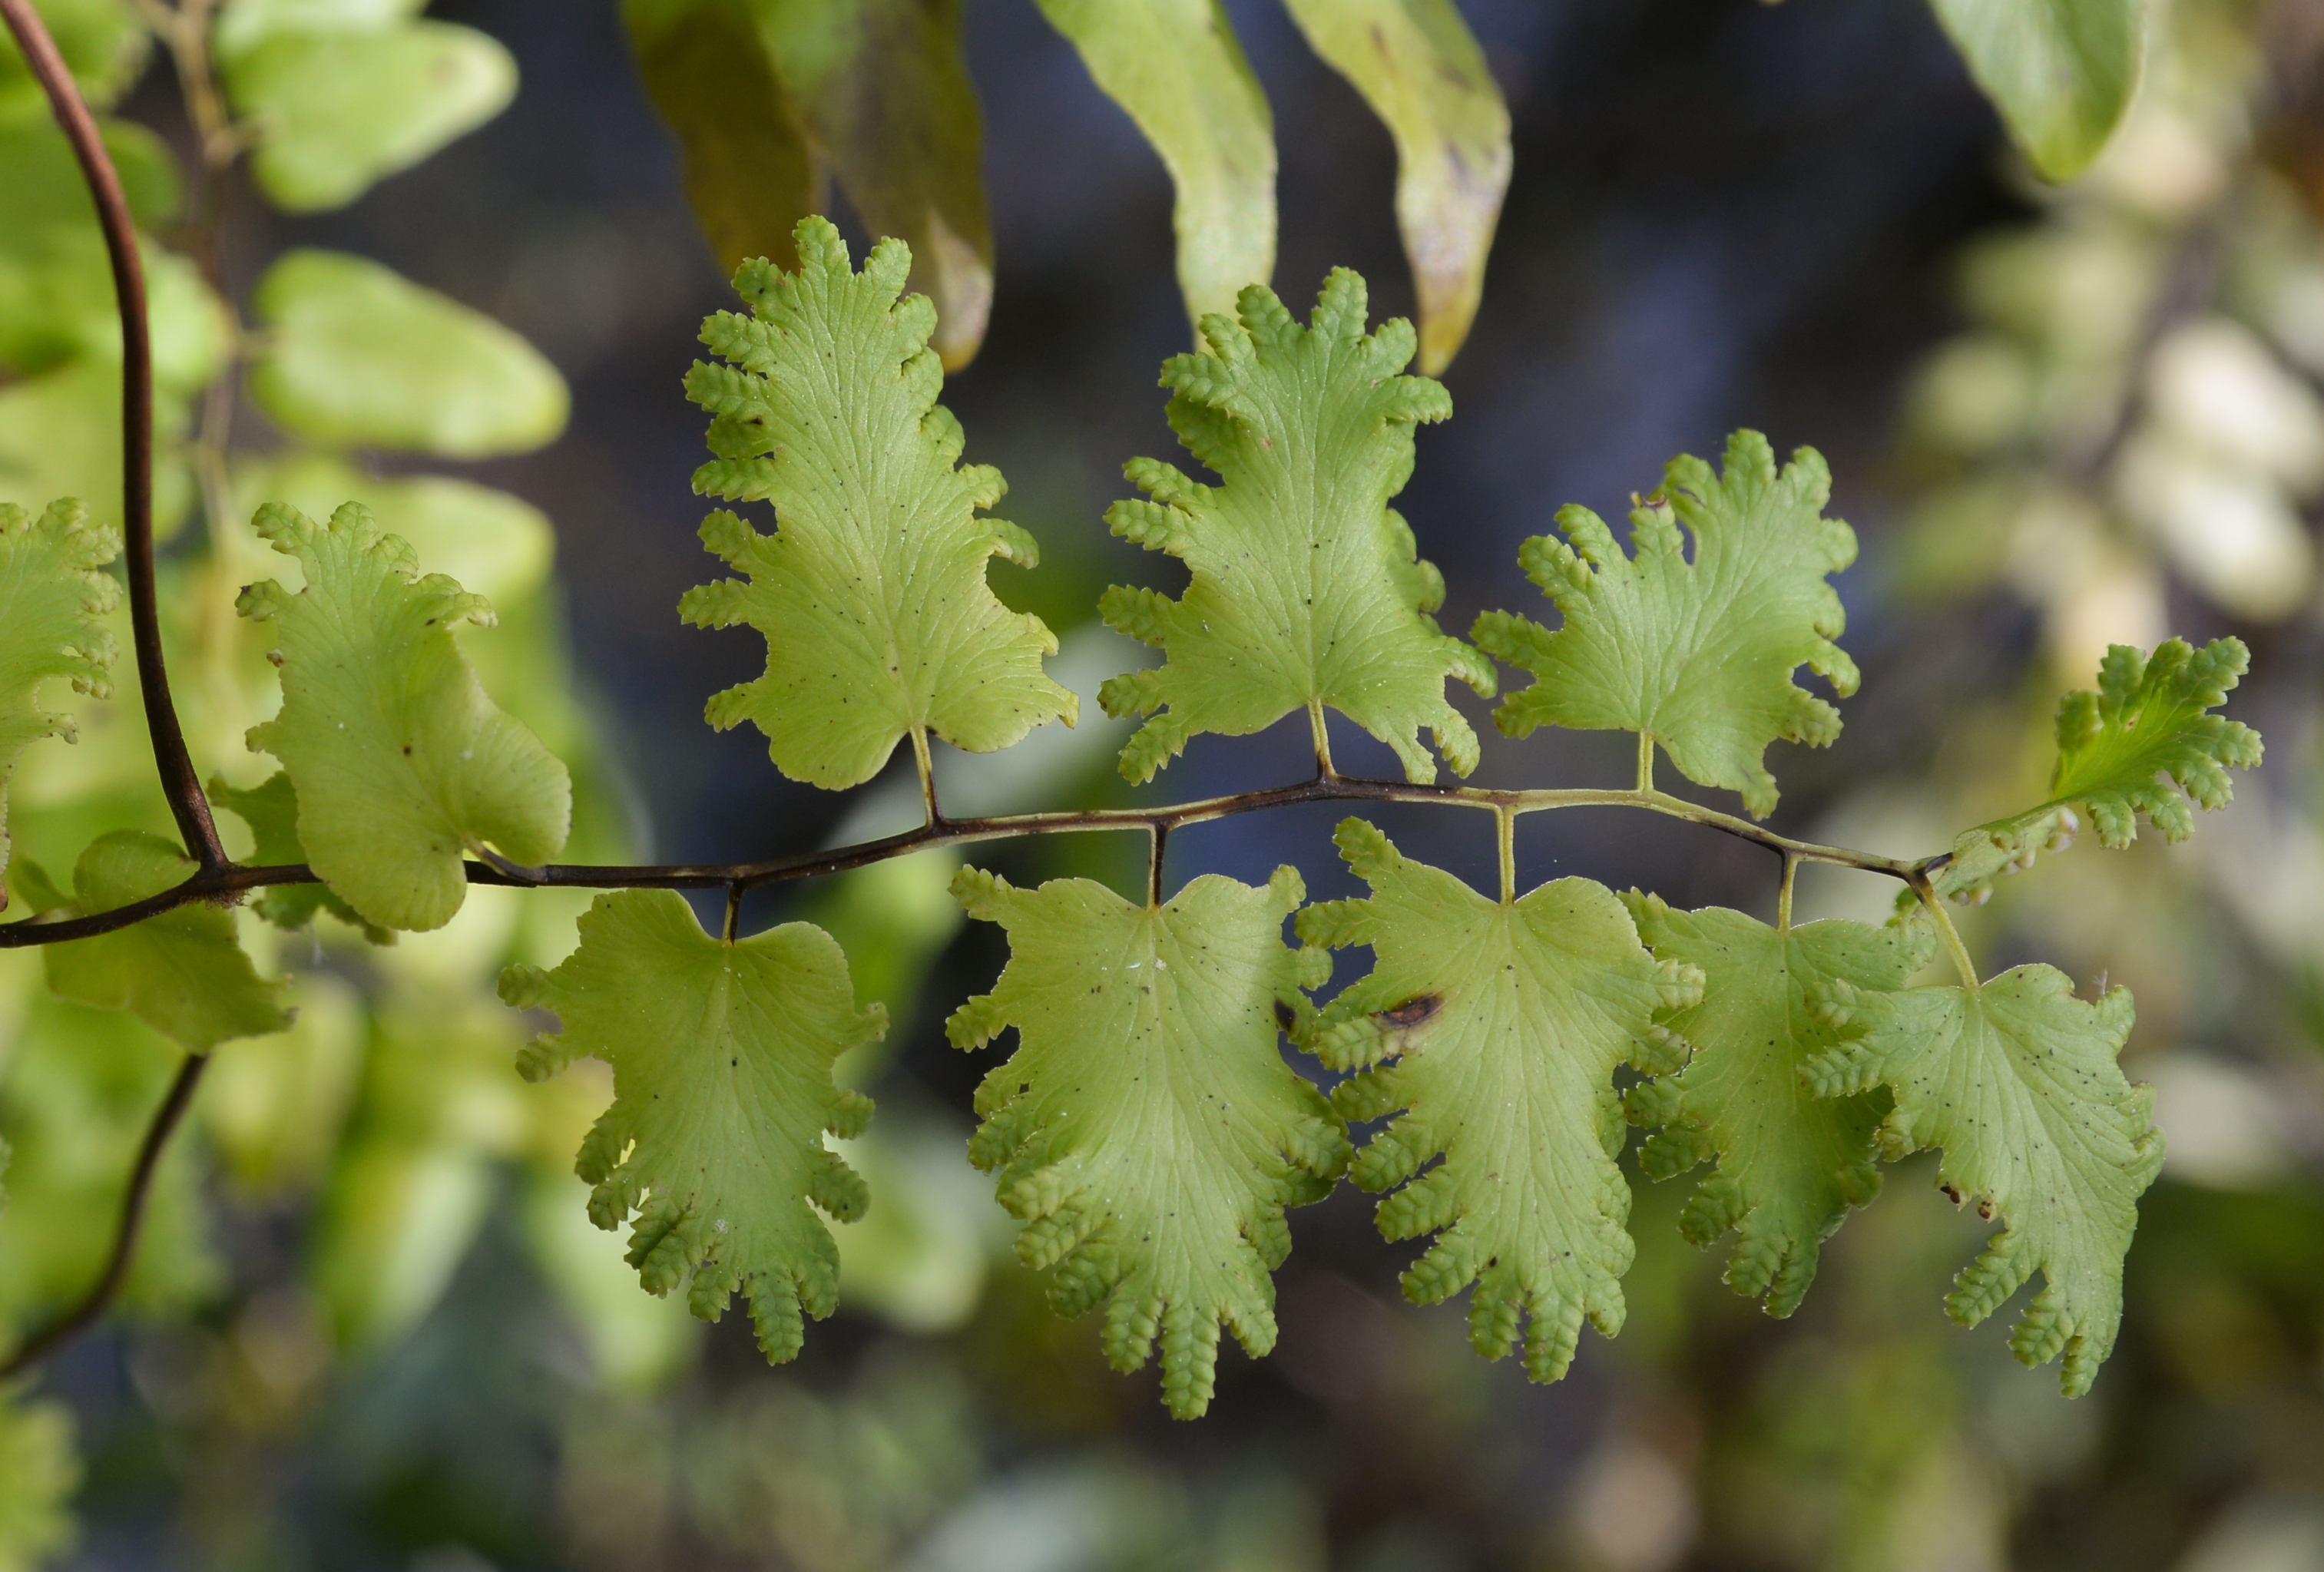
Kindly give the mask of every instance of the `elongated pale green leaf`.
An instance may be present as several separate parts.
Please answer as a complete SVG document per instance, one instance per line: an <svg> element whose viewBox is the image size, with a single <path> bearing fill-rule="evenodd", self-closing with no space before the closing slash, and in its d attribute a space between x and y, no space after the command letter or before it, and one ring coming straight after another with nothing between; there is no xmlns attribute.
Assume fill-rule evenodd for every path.
<svg viewBox="0 0 2324 1572"><path fill-rule="evenodd" d="M1333 1106L1352 1122L1397 1116L1359 1153L1351 1176L1366 1190L1394 1190L1379 1206L1379 1228L1389 1240L1438 1236L1403 1280L1407 1298L1433 1304L1472 1283L1471 1344L1489 1359L1507 1355L1525 1325L1525 1368L1534 1381L1554 1382L1569 1368L1584 1318L1612 1337L1627 1313L1618 1281L1635 1255L1626 1227L1631 1196L1616 1163L1626 1133L1612 1072L1622 1062L1673 1070L1684 1047L1655 1025L1659 1014L1694 1004L1703 992L1701 972L1647 954L1623 905L1605 887L1579 878L1551 881L1511 903L1489 900L1447 872L1405 859L1370 823L1350 818L1335 836L1344 858L1373 890L1369 899L1317 904L1298 915L1298 933L1307 945L1372 945L1376 968L1337 997L1305 1036L1306 1045L1333 1069L1360 1071L1334 1092Z"/></svg>
<svg viewBox="0 0 2324 1572"><path fill-rule="evenodd" d="M71 1544L76 1535L69 1505L82 1478L71 1411L60 1402L30 1400L14 1388L0 1388L0 1568L9 1572L33 1572Z"/></svg>
<svg viewBox="0 0 2324 1572"><path fill-rule="evenodd" d="M1932 0L1937 16L2036 170L2048 180L2063 181L2081 173L2099 154L2135 95L2144 61L2145 0Z"/></svg>
<svg viewBox="0 0 2324 1572"><path fill-rule="evenodd" d="M1818 1099L1805 1092L1801 1073L1810 1060L1839 1044L1833 1027L1811 1002L1812 989L1838 979L1867 991L1900 989L1927 958L1927 935L1840 921L1816 922L1780 932L1739 912L1720 908L1676 913L1655 896L1624 895L1643 940L1660 959L1692 966L1707 979L1701 1003L1669 1018L1668 1027L1694 1045L1695 1056L1681 1071L1638 1084L1624 1099L1632 1123L1658 1129L1639 1155L1642 1171L1660 1181L1715 1159L1718 1170L1702 1181L1681 1214L1680 1229L1692 1242L1707 1246L1731 1229L1738 1236L1725 1276L1729 1285L1780 1318L1795 1310L1816 1273L1820 1242L1837 1229L1849 1207L1868 1205L1880 1189L1873 1135L1884 1111L1870 1095Z"/></svg>
<svg viewBox="0 0 2324 1572"><path fill-rule="evenodd" d="M308 857L297 833L298 798L287 773L279 771L257 787L237 789L215 777L207 784L211 803L241 817L253 833L254 844L249 861L260 866L303 864ZM321 911L359 928L374 944L393 942L394 933L364 921L345 900L322 884L270 886L249 903L267 921L287 929L306 928Z"/></svg>
<svg viewBox="0 0 2324 1572"><path fill-rule="evenodd" d="M622 12L643 81L656 108L680 142L687 200L723 271L730 274L751 258L766 258L788 269L798 265L791 231L799 220L824 207L825 179L802 117L766 51L752 0L624 0Z"/></svg>
<svg viewBox="0 0 2324 1572"><path fill-rule="evenodd" d="M1270 110L1220 0L1039 0L1043 13L1074 44L1096 84L1125 110L1162 159L1173 179L1178 280L1193 320L1231 312L1242 287L1269 282L1275 260L1277 160Z"/></svg>
<svg viewBox="0 0 2324 1572"><path fill-rule="evenodd" d="M993 247L982 178L981 113L966 66L960 0L750 0L760 18L761 38L791 98L804 113L822 157L834 170L849 204L872 234L901 238L911 247L911 285L935 301L937 315L932 342L947 371L964 367L981 345L991 302Z"/></svg>
<svg viewBox="0 0 2324 1572"><path fill-rule="evenodd" d="M492 319L366 260L342 253L298 249L272 266L254 296L258 315L269 331L251 370L251 394L268 416L287 431L327 446L371 446L473 459L526 451L552 441L563 430L570 400L556 369L523 339Z"/></svg>
<svg viewBox="0 0 2324 1572"><path fill-rule="evenodd" d="M818 217L798 225L799 272L750 263L735 279L753 314L720 313L706 321L702 338L726 363L696 363L687 376L688 396L714 414L709 445L721 457L696 472L696 491L737 501L770 500L780 528L770 538L724 510L706 519L700 535L711 552L746 575L688 591L680 615L699 627L753 626L768 637L766 675L712 697L706 716L721 731L749 721L768 736L771 758L787 776L837 790L873 777L903 737L927 731L973 752L1006 748L1050 718L1077 719L1076 696L1045 676L1040 662L1057 644L1039 618L1010 612L991 593L985 570L995 554L1030 567L1038 558L1030 536L1012 523L975 516L1006 492L996 469L958 464L964 438L958 421L936 402L943 374L927 340L935 317L925 297L899 298L910 261L902 242L882 242L856 273L835 228Z"/></svg>
<svg viewBox="0 0 2324 1572"><path fill-rule="evenodd" d="M194 1053L205 1053L228 1039L268 1034L289 1027L291 1019L281 1005L281 983L261 979L239 944L234 914L224 908L197 902L150 918L111 934L47 946L43 951L50 986L63 997L105 1008L124 1009ZM90 844L76 864L73 915L91 915L118 908L174 887L193 875L198 866L166 840L143 832L115 832Z"/></svg>
<svg viewBox="0 0 2324 1572"><path fill-rule="evenodd" d="M295 213L345 207L385 177L411 167L502 113L514 97L518 80L514 60L502 44L475 29L438 22L398 22L371 28L305 29L293 23L278 28L237 30L253 37L239 48L219 51L221 75L234 112L260 137L251 161L255 183L276 206Z"/></svg>
<svg viewBox="0 0 2324 1572"><path fill-rule="evenodd" d="M297 835L315 872L366 920L385 928L431 929L447 923L465 900L464 854L492 849L521 864L543 863L563 849L572 814L569 774L525 726L493 705L459 650L451 630L464 622L490 626L490 606L442 575L418 577L416 556L401 538L382 534L365 510L348 503L324 527L280 504L262 509L254 523L260 535L302 566L306 585L294 594L272 579L245 588L236 608L254 621L272 623L284 694L280 715L249 731L249 746L280 758L298 795Z"/></svg>
<svg viewBox="0 0 2324 1572"><path fill-rule="evenodd" d="M1334 270L1305 329L1263 286L1242 291L1240 324L1214 316L1203 324L1210 352L1175 356L1164 365L1171 426L1195 457L1223 478L1213 488L1157 460L1132 460L1125 473L1154 501L1117 502L1106 515L1114 534L1183 560L1193 580L1176 602L1148 589L1110 588L1100 607L1111 626L1167 653L1163 666L1110 679L1100 696L1110 715L1151 715L1122 752L1121 772L1134 782L1148 779L1200 731L1248 735L1300 710L1334 707L1395 749L1412 780L1434 781L1436 768L1417 738L1425 726L1457 774L1476 767L1478 739L1443 695L1446 678L1457 676L1489 695L1495 681L1490 664L1435 624L1444 585L1434 565L1418 559L1411 528L1387 504L1412 473L1416 425L1449 417L1452 405L1441 383L1400 373L1415 350L1411 325L1395 318L1366 336L1367 290L1356 273Z"/></svg>
<svg viewBox="0 0 2324 1572"><path fill-rule="evenodd" d="M1858 686L1856 666L1831 640L1844 629L1844 609L1825 578L1854 561L1856 539L1846 523L1821 516L1831 480L1821 455L1802 447L1780 473L1766 438L1747 429L1730 437L1722 474L1692 455L1671 461L1663 489L1630 515L1635 558L1625 555L1598 515L1571 504L1556 516L1569 544L1545 536L1526 540L1519 556L1528 575L1564 616L1555 632L1507 611L1480 614L1471 635L1487 652L1536 673L1537 683L1504 699L1494 718L1506 733L1523 737L1540 725L1638 731L1651 736L1691 780L1738 792L1755 817L1772 812L1779 793L1762 759L1767 744L1779 738L1821 747L1836 739L1841 723L1835 708L1795 685L1793 674L1804 663L1845 698ZM1691 562L1680 523L1694 536Z"/></svg>
<svg viewBox="0 0 2324 1572"><path fill-rule="evenodd" d="M118 584L98 570L118 555L118 532L89 522L85 510L70 500L53 502L36 521L14 506L0 501L0 875L8 866L7 791L18 755L33 740L54 736L72 740L76 731L70 715L42 708L42 691L51 679L67 679L76 691L109 697L109 669L116 648L102 621L118 603ZM0 908L6 905L5 888L0 888Z"/></svg>
<svg viewBox="0 0 2324 1572"><path fill-rule="evenodd" d="M1051 1269L1050 1302L1068 1317L1104 1304L1106 1356L1124 1373L1142 1367L1160 1338L1165 1403L1179 1418L1201 1415L1211 1399L1221 1323L1256 1357L1276 1342L1272 1276L1291 1248L1284 1209L1323 1198L1350 1155L1342 1127L1314 1088L1293 1073L1277 1050L1278 1022L1314 1013L1301 990L1328 976L1328 957L1295 953L1282 942L1281 922L1305 897L1298 873L1286 866L1260 888L1213 875L1195 879L1162 907L1137 906L1089 879L1059 880L1022 891L982 870L963 869L954 887L971 915L1004 926L1011 957L992 992L969 1000L946 1025L954 1046L975 1049L1013 1025L1018 1050L979 1087L972 1162L998 1176L998 1199L1024 1223L1017 1252L1029 1266Z"/></svg>
<svg viewBox="0 0 2324 1572"><path fill-rule="evenodd" d="M672 891L626 890L599 896L580 921L581 946L553 970L511 967L500 988L510 1005L555 1010L562 1031L539 1039L519 1062L529 1080L553 1075L577 1057L599 1057L613 1068L616 1099L584 1140L576 1170L592 1186L590 1218L609 1230L636 1213L628 1257L647 1290L659 1296L691 1278L687 1301L696 1317L715 1321L738 1288L747 1296L761 1349L772 1363L793 1358L803 1344L803 1314L825 1318L835 1306L838 1255L821 1212L844 1222L862 1214L868 1200L862 1181L822 1138L861 1135L873 1113L869 1099L835 1087L830 1068L841 1053L885 1032L882 1009L858 1010L844 953L821 929L796 922L733 942L706 936L683 899Z"/></svg>
<svg viewBox="0 0 2324 1572"><path fill-rule="evenodd" d="M2128 990L2116 988L2094 1004L2076 998L2070 979L2049 966L2026 965L2000 975L1976 990L1928 987L1898 993L1860 992L1840 981L1820 990L1824 1009L1845 1042L1810 1062L1808 1083L1823 1095L1848 1095L1886 1083L1895 1105L1877 1131L1884 1154L1894 1160L1920 1148L1942 1148L1941 1182L1953 1197L2004 1227L1956 1281L1945 1308L1963 1326L1982 1322L2039 1269L2045 1280L2012 1333L2011 1348L2030 1367L2063 1355L2061 1385L2070 1397L2086 1392L2114 1345L2121 1319L2122 1263L2136 1226L2136 1200L2161 1170L2164 1141L2153 1123L2153 1088L2127 1082L2116 1062L2135 1015Z"/></svg>
<svg viewBox="0 0 2324 1572"><path fill-rule="evenodd" d="M294 32L376 32L420 15L429 0L227 0L218 9L212 36L212 48L218 56L230 57L245 52L274 35Z"/></svg>
<svg viewBox="0 0 2324 1572"><path fill-rule="evenodd" d="M1482 54L1452 0L1285 0L1287 7L1316 52L1354 85L1393 133L1399 158L1397 213L1420 306L1420 369L1434 375L1447 367L1467 336L1481 295L1485 266L1512 165L1509 115Z"/></svg>
<svg viewBox="0 0 2324 1572"><path fill-rule="evenodd" d="M2205 809L2218 810L2233 799L2229 768L2252 768L2263 762L2264 744L2255 729L2209 712L2223 704L2248 666L2248 651L2240 640L2226 637L2198 650L2175 638L2157 647L2151 659L2131 646L2111 646L2100 669L2098 689L2070 692L2061 702L2056 725L2059 751L2049 803L1962 833L1948 863L1932 876L1938 892L1962 900L1978 899L1997 877L2030 868L2041 850L2062 850L2080 828L2076 805L2088 811L2104 846L2119 850L2134 843L2140 812L2172 843L2188 838L2194 825L2188 797Z"/></svg>

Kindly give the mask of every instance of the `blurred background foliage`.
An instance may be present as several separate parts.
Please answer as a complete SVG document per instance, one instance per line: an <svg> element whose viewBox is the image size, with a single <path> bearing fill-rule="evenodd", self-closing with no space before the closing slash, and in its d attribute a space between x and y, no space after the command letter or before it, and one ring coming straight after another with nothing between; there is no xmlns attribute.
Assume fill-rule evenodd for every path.
<svg viewBox="0 0 2324 1572"><path fill-rule="evenodd" d="M2096 169L2063 188L2032 179L1929 14L1904 0L1470 0L1462 6L1509 110L1515 168L1482 305L1403 508L1451 585L1447 626L1517 602L1514 547L1568 500L1607 511L1740 423L1826 451L1866 552L1842 584L1865 685L1828 754L1778 749L1783 828L1908 855L2041 795L2052 709L2111 642L2237 633L2255 654L2234 711L2268 734L2270 762L2187 846L2049 857L1964 920L1988 970L2037 957L2136 991L2131 1073L2158 1084L2172 1162L2143 1207L2121 1349L2079 1403L1938 1309L1980 1233L1912 1163L1838 1236L1799 1316L1766 1321L1674 1229L1680 1186L1637 1185L1629 1327L1545 1390L1467 1351L1458 1310L1407 1307L1358 1193L1296 1214L1272 1357L1224 1356L1210 1419L1171 1425L1151 1384L1105 1371L1093 1326L1050 1317L962 1149L979 1062L944 1046L943 1015L999 968L998 940L960 924L940 852L753 899L750 924L808 915L839 936L894 1029L841 1071L881 1107L852 1154L877 1200L843 1235L843 1309L788 1368L637 1290L616 1238L587 1225L570 1154L611 1089L584 1073L527 1088L512 1067L529 1026L490 997L501 964L563 955L581 898L479 888L451 928L374 948L346 927L244 935L300 1007L293 1031L224 1046L162 1179L123 1312L0 1403L0 1567L795 1569L798 1572L1440 1569L2284 1572L2324 1565L2324 859L2315 521L2324 478L2324 6L2312 0L2158 0L2142 95ZM612 0L235 0L200 30L160 5L45 0L152 237L172 666L198 762L238 786L267 773L241 744L272 690L233 590L282 569L241 522L263 497L319 513L354 496L501 613L465 642L494 694L576 768L575 860L765 856L912 823L908 777L835 799L780 780L754 737L701 726L702 696L752 672L752 640L682 629L672 608L706 568L692 537L700 421L678 393L697 318L726 298ZM1093 621L1096 591L1157 569L1099 523L1126 456L1175 451L1150 378L1186 332L1164 167L1028 0L965 0L965 72L983 101L990 328L945 394L1046 558L994 584L1063 635L1056 672L1085 696L1139 654ZM175 1049L132 1019L56 999L22 951L0 956L0 1326L21 1337L88 1282ZM0 57L0 501L75 493L117 512L117 332L88 206L30 81ZM1365 271L1382 315L1416 307L1397 239L1391 136L1271 2L1227 5L1278 125L1277 286L1296 304L1339 262ZM79 709L80 744L28 753L11 795L18 854L57 874L102 830L167 826L130 684ZM1775 872L1761 853L1692 826L1577 811L1526 822L1522 867L1770 912ZM937 768L959 812L1129 799L1093 702L1082 729ZM1170 878L1299 864L1317 898L1349 894L1322 811L1233 819L1173 838ZM1303 725L1243 741L1200 739L1161 783L1174 797L1277 782L1306 768ZM1487 743L1486 784L1619 783L1627 740L1553 733ZM1138 878L1142 851L1093 837L991 850L1011 877ZM1493 850L1469 815L1381 814L1407 851L1482 878ZM1885 915L1884 883L1811 868L1803 915ZM1336 735L1343 768L1385 770L1368 738Z"/></svg>

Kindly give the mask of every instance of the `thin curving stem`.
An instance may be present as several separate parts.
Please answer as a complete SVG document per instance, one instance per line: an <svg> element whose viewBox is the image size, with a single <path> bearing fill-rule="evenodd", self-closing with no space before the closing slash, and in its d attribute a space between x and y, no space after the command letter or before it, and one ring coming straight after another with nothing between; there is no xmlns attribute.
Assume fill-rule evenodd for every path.
<svg viewBox="0 0 2324 1572"><path fill-rule="evenodd" d="M134 227L121 184L90 111L31 0L0 0L0 12L33 74L47 93L55 120L71 144L96 207L114 274L123 341L124 535L134 645L142 696L160 779L186 848L208 871L228 864L171 700L159 626L152 519L152 368L145 285Z"/></svg>

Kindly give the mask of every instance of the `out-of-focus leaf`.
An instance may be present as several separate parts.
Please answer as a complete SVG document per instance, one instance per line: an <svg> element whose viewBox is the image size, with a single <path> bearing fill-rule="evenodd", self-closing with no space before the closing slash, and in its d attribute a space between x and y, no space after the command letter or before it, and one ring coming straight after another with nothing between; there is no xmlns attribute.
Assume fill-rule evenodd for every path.
<svg viewBox="0 0 2324 1572"><path fill-rule="evenodd" d="M198 1104L205 1132L214 1145L227 1176L244 1193L270 1197L297 1194L326 1175L337 1151L362 1071L367 1024L362 998L349 984L329 972L316 971L295 977L290 995L296 1018L289 1031L235 1043L215 1054Z"/></svg>
<svg viewBox="0 0 2324 1572"><path fill-rule="evenodd" d="M428 0L227 0L219 9L212 35L213 52L222 57L244 53L274 34L295 32L375 32L417 16L427 7Z"/></svg>
<svg viewBox="0 0 2324 1572"><path fill-rule="evenodd" d="M910 283L938 308L934 344L947 371L965 365L982 343L991 301L992 244L981 167L982 120L964 59L959 0L632 0L625 12L650 87L688 151L688 189L704 229L725 262L760 253L787 267L798 260L785 235L819 204L822 170L834 171L849 203L872 234L907 240L914 260ZM681 73L717 56L715 71L699 84ZM807 161L801 167L792 127L804 127ZM755 38L761 60L745 58L745 38ZM665 100L684 95L675 112Z"/></svg>
<svg viewBox="0 0 2324 1572"><path fill-rule="evenodd" d="M221 72L233 108L261 134L251 164L259 188L278 207L299 213L346 206L384 177L411 167L499 114L512 100L517 84L516 62L503 45L481 32L445 23L412 22L366 30L267 32L245 51L222 55Z"/></svg>
<svg viewBox="0 0 2324 1572"><path fill-rule="evenodd" d="M748 0L625 0L622 13L648 93L681 144L687 198L723 270L730 274L749 258L766 257L787 270L798 266L791 230L799 218L823 208L825 179L797 106L777 76Z"/></svg>
<svg viewBox="0 0 2324 1572"><path fill-rule="evenodd" d="M127 1010L195 1053L208 1052L223 1041L283 1031L291 1022L280 1002L281 984L261 978L240 945L232 911L198 901L112 933L45 947L50 986L63 997L105 1008ZM167 889L190 877L197 866L167 841L147 832L125 830L99 838L83 852L75 869L76 915L106 912Z"/></svg>
<svg viewBox="0 0 2324 1572"><path fill-rule="evenodd" d="M1240 45L1221 0L1038 0L1044 15L1075 45L1097 85L1124 109L1161 157L1174 181L1178 280L1192 318L1232 312L1243 286L1269 282L1275 258L1277 156L1268 101Z"/></svg>
<svg viewBox="0 0 2324 1572"><path fill-rule="evenodd" d="M1984 93L1995 103L2013 136L2038 173L2052 182L2070 179L2088 168L2106 144L2137 90L2143 65L2145 8L2141 0L1932 0L1937 14Z"/></svg>
<svg viewBox="0 0 2324 1572"><path fill-rule="evenodd" d="M48 29L84 97L96 108L106 107L133 84L146 60L150 41L129 0L34 0L33 7ZM9 31L0 26L0 118L35 117L46 113L46 96L26 67Z"/></svg>
<svg viewBox="0 0 2324 1572"><path fill-rule="evenodd" d="M117 519L121 513L120 375L116 363L95 357L76 360L0 389L0 500L34 508L60 494L80 497L98 519ZM180 459L170 455L157 462L155 510L157 533L166 538L182 519L195 494L190 473ZM157 424L166 435L182 428L186 410L181 400L157 401Z"/></svg>
<svg viewBox="0 0 2324 1572"><path fill-rule="evenodd" d="M70 1411L59 1402L28 1401L14 1391L0 1387L0 1572L32 1572L70 1544L75 1535L69 1503L82 1476Z"/></svg>
<svg viewBox="0 0 2324 1572"><path fill-rule="evenodd" d="M302 451L238 466L234 482L239 515L248 518L267 501L280 501L313 518L327 517L346 501L358 502L369 511L383 532L399 537L411 546L420 562L501 606L539 590L547 579L555 552L555 531L545 513L514 495L463 480L434 475L377 477L336 455ZM293 589L304 580L296 563L287 559L273 565L277 575Z"/></svg>
<svg viewBox="0 0 2324 1572"><path fill-rule="evenodd" d="M1414 272L1420 317L1419 369L1432 375L1442 372L1462 346L1479 305L1487 258L1511 170L1510 117L1480 51L1452 0L1285 0L1314 51L1352 83L1390 130L1397 148L1399 170L1396 205L1401 234Z"/></svg>
<svg viewBox="0 0 2324 1572"><path fill-rule="evenodd" d="M263 409L284 429L325 446L414 450L460 459L526 452L553 440L563 428L570 404L566 386L553 366L524 339L490 318L364 259L342 253L299 249L279 259L259 285L254 304L269 334L251 369L251 392Z"/></svg>

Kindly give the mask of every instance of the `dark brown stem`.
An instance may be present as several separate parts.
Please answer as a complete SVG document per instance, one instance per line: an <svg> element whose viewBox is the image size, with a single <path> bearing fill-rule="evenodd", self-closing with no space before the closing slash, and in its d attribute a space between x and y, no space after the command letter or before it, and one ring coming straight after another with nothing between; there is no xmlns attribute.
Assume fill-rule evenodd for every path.
<svg viewBox="0 0 2324 1572"><path fill-rule="evenodd" d="M145 286L134 222L119 180L90 111L31 0L0 0L0 11L32 73L48 94L55 119L71 144L97 209L114 274L123 341L124 537L134 643L141 691L160 778L185 845L207 871L228 864L171 702L160 631L152 530L152 372Z"/></svg>
<svg viewBox="0 0 2324 1572"><path fill-rule="evenodd" d="M191 1103L209 1059L207 1054L189 1054L180 1066L145 1133L122 1206L111 1252L99 1279L69 1311L24 1342L0 1363L0 1380L19 1374L79 1335L102 1318L126 1282L155 1176L169 1141ZM0 0L0 5L14 5L18 0Z"/></svg>

